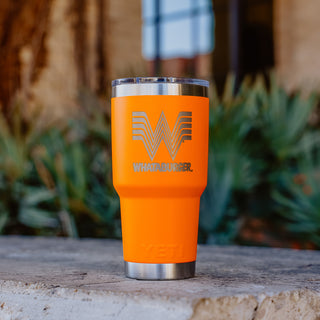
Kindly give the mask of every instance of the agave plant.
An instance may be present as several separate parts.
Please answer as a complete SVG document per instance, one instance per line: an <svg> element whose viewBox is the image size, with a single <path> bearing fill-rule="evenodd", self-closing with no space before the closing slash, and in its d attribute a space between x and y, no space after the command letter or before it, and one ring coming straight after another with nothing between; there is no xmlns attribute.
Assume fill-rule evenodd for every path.
<svg viewBox="0 0 320 320"><path fill-rule="evenodd" d="M254 104L248 102L248 98L246 94L246 87L248 83L244 82L237 95L235 92L234 79L231 75L226 83L226 86L221 100L214 91L210 111L208 181L206 189L201 199L200 226L201 230L201 234L206 234L206 242L211 243L228 243L232 241L238 233L239 221L239 214L236 209L234 202L234 195L235 191L244 191L249 190L257 183L258 175L259 163L250 156L250 146L246 143L246 138L254 127L256 110Z"/></svg>
<svg viewBox="0 0 320 320"><path fill-rule="evenodd" d="M285 225L291 236L319 245L319 200L320 137L319 130L311 126L308 121L317 101L315 94L305 98L299 93L287 94L271 75L269 86L259 77L254 81L246 77L239 89L235 90L234 79L231 75L227 80L224 92L220 98L214 89L210 93L210 124L208 185L201 199L200 212L200 240L209 243L231 243L236 241L258 244L262 242L243 240L242 233L248 221L272 221L272 223L260 225L260 233L267 232L263 228L267 225L271 228L268 232L278 232L274 226ZM28 118L23 115L19 104L14 108L10 120L0 115L0 232L77 236L120 237L119 201L111 182L110 131L109 105L88 91L82 90L79 94L80 111L71 118L57 124L48 126L33 117Z"/></svg>
<svg viewBox="0 0 320 320"><path fill-rule="evenodd" d="M101 104L99 100L87 92L83 92L81 98L82 112L70 122L66 131L54 130L42 140L44 147L35 158L39 174L47 188L55 191L57 198L57 210L62 223L64 234L71 236L95 236L120 237L120 223L118 218L119 208L119 202L111 182L111 159L108 150L110 143L110 121L105 110L101 108Z"/></svg>
<svg viewBox="0 0 320 320"><path fill-rule="evenodd" d="M320 148L317 151L299 159L296 169L283 171L279 177L281 184L279 188L273 191L273 198L277 204L278 208L278 212L282 215L287 230L305 246L309 242L320 248Z"/></svg>
<svg viewBox="0 0 320 320"><path fill-rule="evenodd" d="M258 242L263 238L270 238L264 244L280 243L280 235L283 225L283 221L279 218L278 207L274 205L272 194L273 190L278 189L280 184L279 177L288 170L295 170L296 164L299 158L304 158L306 154L318 148L320 140L320 136L318 131L311 127L309 120L314 110L317 100L315 95L303 96L300 92L288 93L278 84L274 75L271 75L269 87L265 84L262 78L258 77L252 88L255 103L259 113L257 117L257 126L255 131L255 135L251 135L250 142L253 156L257 159L263 160L263 167L259 177L259 182L252 192L253 196L249 200L248 219L257 218L264 222L261 227L260 234L258 238Z"/></svg>
<svg viewBox="0 0 320 320"><path fill-rule="evenodd" d="M21 104L17 103L14 107L13 112L9 120L0 113L0 232L20 232L23 225L31 228L42 229L48 229L57 228L59 224L58 220L54 212L45 209L49 202L53 200L54 195L42 185L37 177L32 160L32 154L33 150L37 145L39 136L45 134L45 130L38 125L36 116L33 122L26 122L22 114L21 108Z"/></svg>
<svg viewBox="0 0 320 320"><path fill-rule="evenodd" d="M279 182L278 176L289 167L293 168L298 158L305 152L309 152L319 146L320 138L319 133L310 127L308 121L314 109L316 99L314 94L304 99L299 92L290 95L277 84L275 77L271 74L269 87L266 85L262 77L258 77L253 83L249 78L245 79L237 92L235 92L234 77L229 77L223 94L220 99L214 91L211 97L208 181L208 185L201 199L201 206L200 223L202 240L215 243L227 243L239 236L239 226L252 218L266 220L272 219L275 223L279 220L272 196L272 190L276 189Z"/></svg>
<svg viewBox="0 0 320 320"><path fill-rule="evenodd" d="M253 88L257 105L260 112L259 119L259 129L263 137L267 147L278 160L282 161L296 156L303 151L307 151L305 148L312 149L314 145L320 142L318 134L314 135L310 129L308 121L316 105L316 95L314 94L303 98L300 92L296 92L290 95L282 87L278 85L275 75L271 75L270 80L270 89L268 90L261 77L258 78Z"/></svg>

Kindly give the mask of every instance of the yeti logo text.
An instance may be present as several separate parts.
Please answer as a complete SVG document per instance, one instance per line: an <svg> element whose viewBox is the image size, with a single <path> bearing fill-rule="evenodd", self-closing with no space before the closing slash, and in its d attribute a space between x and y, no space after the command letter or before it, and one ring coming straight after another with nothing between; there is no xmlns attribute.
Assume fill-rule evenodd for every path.
<svg viewBox="0 0 320 320"><path fill-rule="evenodd" d="M142 141L151 160L153 160L161 142L163 140L172 159L174 160L182 142L186 140L192 140L192 112L179 112L179 113L172 132L171 131L163 111L162 112L156 126L155 130L153 131L146 113L144 112L133 112L132 115L133 140L140 140Z"/></svg>

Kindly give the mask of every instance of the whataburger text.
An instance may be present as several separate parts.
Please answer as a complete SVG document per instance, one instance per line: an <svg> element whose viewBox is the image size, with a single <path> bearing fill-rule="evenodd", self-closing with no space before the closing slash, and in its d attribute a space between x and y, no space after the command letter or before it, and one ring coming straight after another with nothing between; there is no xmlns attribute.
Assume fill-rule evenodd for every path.
<svg viewBox="0 0 320 320"><path fill-rule="evenodd" d="M161 162L163 163L152 162L154 163L135 163L134 161L133 166L134 172L192 172L191 163L189 162L169 163Z"/></svg>

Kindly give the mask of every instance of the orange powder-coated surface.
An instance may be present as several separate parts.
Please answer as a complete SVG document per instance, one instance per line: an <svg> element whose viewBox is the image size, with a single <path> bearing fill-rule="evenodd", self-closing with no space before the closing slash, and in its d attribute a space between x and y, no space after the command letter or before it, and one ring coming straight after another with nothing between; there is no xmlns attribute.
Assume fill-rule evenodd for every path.
<svg viewBox="0 0 320 320"><path fill-rule="evenodd" d="M130 262L151 263L174 263L195 261L196 257L197 236L199 212L199 200L207 182L208 136L209 108L209 99L204 97L184 96L160 96L136 96L112 98L112 143L113 183L120 197L124 256L125 260ZM181 143L173 159L164 140L158 139L158 148L152 160L142 140L133 140L133 112L145 112L153 135L162 113L167 121L166 130L169 136L173 130L180 111L185 112L192 112L192 138ZM155 169L155 164L188 163L184 167L185 171L170 172L166 171L154 170L135 172L133 163L151 164Z"/></svg>

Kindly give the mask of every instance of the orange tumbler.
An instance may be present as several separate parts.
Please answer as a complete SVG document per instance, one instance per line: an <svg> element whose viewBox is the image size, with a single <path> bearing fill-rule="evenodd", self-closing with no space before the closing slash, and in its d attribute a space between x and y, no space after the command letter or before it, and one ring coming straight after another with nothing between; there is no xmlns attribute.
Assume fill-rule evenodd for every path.
<svg viewBox="0 0 320 320"><path fill-rule="evenodd" d="M208 93L208 82L204 80L166 77L141 77L113 80L112 85L112 105L111 109L113 184L120 197L123 249L126 276L131 278L160 280L188 278L194 276L196 258L200 197L207 184L209 106Z"/></svg>

